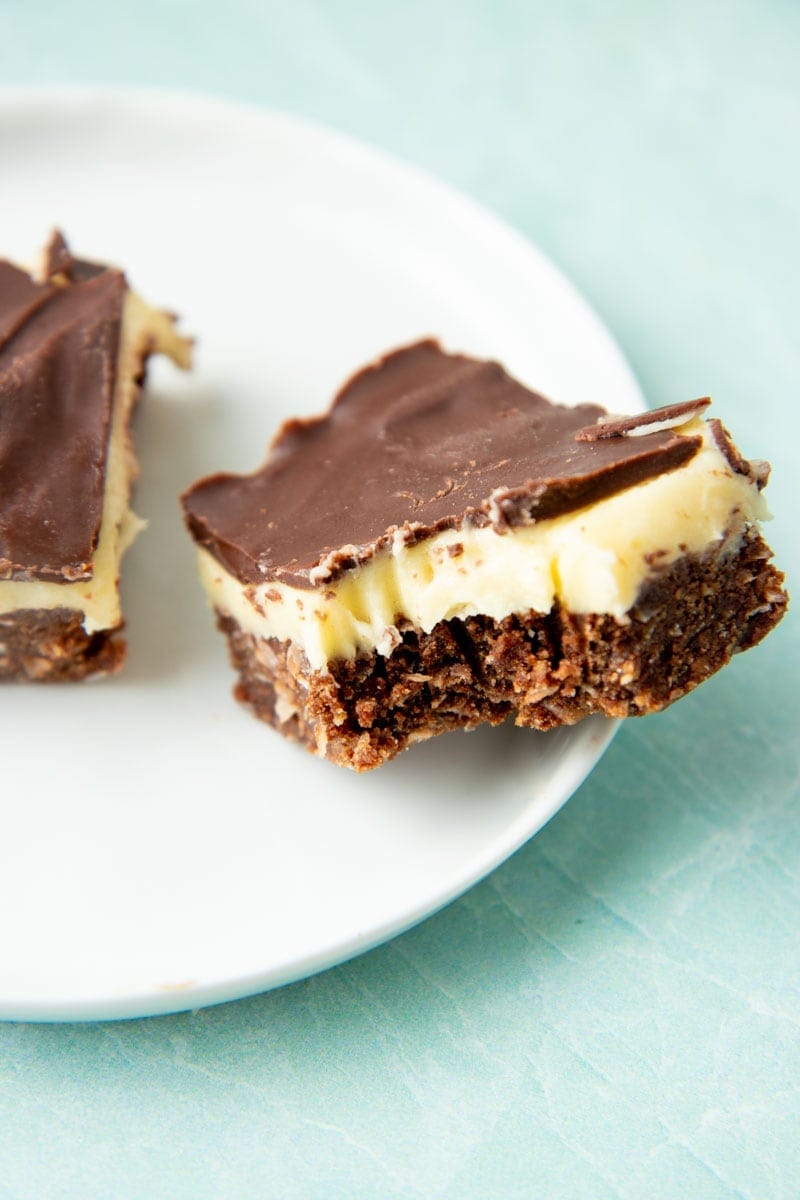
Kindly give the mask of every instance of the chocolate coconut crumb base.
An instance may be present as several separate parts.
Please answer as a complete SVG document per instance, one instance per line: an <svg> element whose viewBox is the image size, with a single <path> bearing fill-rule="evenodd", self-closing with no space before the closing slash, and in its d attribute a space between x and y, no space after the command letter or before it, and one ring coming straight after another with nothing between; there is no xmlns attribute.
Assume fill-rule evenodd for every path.
<svg viewBox="0 0 800 1200"><path fill-rule="evenodd" d="M558 606L547 615L531 612L497 621L484 616L442 621L428 634L409 628L389 657L374 654L331 663L328 671L311 671L302 653L290 644L247 634L232 618L218 613L218 625L228 637L232 664L240 675L234 694L260 718L316 754L360 772L378 767L409 745L447 731L513 719L517 725L545 730L599 713L614 717L645 715L663 709L710 677L736 653L757 644L782 617L787 602L781 574L770 564L771 550L754 530L736 554L724 545L702 556L685 556L653 579L627 617L571 613Z"/></svg>
<svg viewBox="0 0 800 1200"><path fill-rule="evenodd" d="M121 625L114 629L87 633L82 625L83 613L72 609L71 608L24 610L0 615L0 681L57 682L75 682L92 675L110 675L120 671L125 659L126 645L120 635Z"/></svg>

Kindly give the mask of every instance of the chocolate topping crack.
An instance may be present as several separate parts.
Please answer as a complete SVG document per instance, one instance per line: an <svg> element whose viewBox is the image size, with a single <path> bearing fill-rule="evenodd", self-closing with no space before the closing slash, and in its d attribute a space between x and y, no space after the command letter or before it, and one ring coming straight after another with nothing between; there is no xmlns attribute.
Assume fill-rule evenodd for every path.
<svg viewBox="0 0 800 1200"><path fill-rule="evenodd" d="M707 408L711 402L710 398L707 397L670 405L638 414L620 417L604 416L595 425L579 430L575 436L577 441L592 442L603 439L630 436L640 436L677 427L684 424Z"/></svg>

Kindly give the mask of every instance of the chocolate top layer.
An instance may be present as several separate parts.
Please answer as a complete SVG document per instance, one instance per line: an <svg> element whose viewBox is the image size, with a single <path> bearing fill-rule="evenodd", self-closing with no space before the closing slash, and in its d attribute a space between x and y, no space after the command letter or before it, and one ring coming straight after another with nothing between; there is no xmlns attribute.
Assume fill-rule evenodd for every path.
<svg viewBox="0 0 800 1200"><path fill-rule="evenodd" d="M61 238L56 253L49 252L47 269L55 277L39 284L7 262L0 263L0 579L67 581L90 578L102 517L107 453L126 280L120 271L74 261Z"/></svg>
<svg viewBox="0 0 800 1200"><path fill-rule="evenodd" d="M604 414L599 406L560 407L512 379L499 364L445 352L431 339L393 352L355 375L338 394L328 415L284 423L262 468L248 476L217 474L196 483L182 498L192 536L244 583L278 580L306 588L324 584L371 557L397 534L412 543L446 528L492 523L497 530L563 514L681 465L696 454L702 439L666 432L581 442L575 435Z"/></svg>

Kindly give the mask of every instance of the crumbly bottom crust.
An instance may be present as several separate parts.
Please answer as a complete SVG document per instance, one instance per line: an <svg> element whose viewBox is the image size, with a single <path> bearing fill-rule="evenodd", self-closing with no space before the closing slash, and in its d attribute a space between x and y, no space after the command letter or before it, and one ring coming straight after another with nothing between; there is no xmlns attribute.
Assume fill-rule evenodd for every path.
<svg viewBox="0 0 800 1200"><path fill-rule="evenodd" d="M516 724L545 730L598 712L615 717L648 714L662 709L703 682L738 652L757 644L781 618L787 602L782 575L770 564L771 550L755 531L736 553L725 547L702 557L684 557L655 577L623 620L600 614L574 614L557 607L546 615L530 612L498 621L480 616L440 622L428 635L412 627L402 631L402 641L387 658L376 653L331 663L327 671L311 671L303 654L292 643L260 639L244 631L231 617L218 613L218 625L228 637L232 662L240 677L234 694L259 717L314 753L359 771L376 768L412 743L452 729L470 729L482 723L498 724L512 715Z"/></svg>
<svg viewBox="0 0 800 1200"><path fill-rule="evenodd" d="M88 676L113 674L120 670L125 660L126 648L124 640L118 636L122 626L89 634L83 629L81 612L66 608L52 609L28 609L0 615L0 681L67 682L82 680Z"/></svg>

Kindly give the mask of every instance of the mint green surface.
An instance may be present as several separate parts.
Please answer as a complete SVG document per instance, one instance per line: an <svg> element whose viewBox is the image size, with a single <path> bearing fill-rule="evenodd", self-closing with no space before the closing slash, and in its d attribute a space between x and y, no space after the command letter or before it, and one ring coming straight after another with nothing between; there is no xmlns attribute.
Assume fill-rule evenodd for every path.
<svg viewBox="0 0 800 1200"><path fill-rule="evenodd" d="M792 613L769 640L665 715L626 725L588 782L543 832L482 884L416 930L350 964L271 994L197 1013L117 1024L0 1027L0 1198L124 1200L169 1197L469 1200L488 1197L685 1200L793 1200L800 1195L800 860L798 630ZM629 357L652 405L710 392L746 453L773 460L771 541L797 592L800 453L800 6L788 0L584 3L282 1L103 3L6 0L0 7L0 82L159 84L216 92L303 114L365 138L453 182L515 224L562 266L600 311Z"/></svg>

